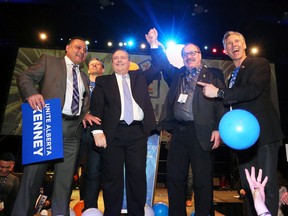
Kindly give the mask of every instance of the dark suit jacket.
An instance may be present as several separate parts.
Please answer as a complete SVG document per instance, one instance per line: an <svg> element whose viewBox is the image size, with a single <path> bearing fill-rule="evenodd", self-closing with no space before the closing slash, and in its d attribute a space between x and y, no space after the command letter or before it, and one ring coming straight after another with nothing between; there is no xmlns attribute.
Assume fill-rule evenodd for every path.
<svg viewBox="0 0 288 216"><path fill-rule="evenodd" d="M98 117L102 120L101 125L94 124L92 130L102 129L104 133L108 144L111 142L114 136L116 128L119 123L121 112L121 103L120 94L115 74L107 75L96 78L96 85L92 94L90 110L93 115ZM142 70L133 71L129 71L129 73L131 84L131 89L133 97L136 102L144 112L143 127L144 132L148 133L155 128L156 123L155 118L154 112L148 91L148 86L159 74L159 70L156 70L152 65L149 69L143 72Z"/></svg>
<svg viewBox="0 0 288 216"><path fill-rule="evenodd" d="M204 97L202 86L196 85L192 104L193 108L194 122L198 139L204 151L211 151L212 146L210 141L211 135L213 130L218 130L218 126L222 116L224 115L224 107L221 101L217 99L211 99ZM162 71L164 77L166 81L170 87L165 103L164 107L161 114L160 121L158 129L173 130L174 126L177 122L174 116L173 105L178 99L177 90L181 84L181 80L185 72L186 68L184 66L180 69L172 66L169 62L165 54L159 49L152 49L151 52L152 58L157 59L157 65ZM221 88L225 87L224 81L224 77L222 71L218 69L214 68L207 68L203 66L203 68L200 73L198 77L198 81L202 81L204 82L213 84Z"/></svg>
<svg viewBox="0 0 288 216"><path fill-rule="evenodd" d="M246 110L250 112L258 119L260 126L260 138L259 136L260 145L270 143L281 140L283 137L282 129L281 128L279 118L275 109L271 101L271 70L269 62L263 58L251 58L247 57L243 62L236 78L234 86L230 89L224 89L224 97L223 101L226 106L232 105L232 109L242 109Z"/></svg>
<svg viewBox="0 0 288 216"><path fill-rule="evenodd" d="M66 86L67 78L67 71L66 64L64 58L60 58L46 55L42 55L34 64L22 73L21 72L17 78L17 83L19 91L23 101L24 101L30 96L34 94L42 94L45 99L60 98L62 109L65 101ZM83 103L77 129L75 132L80 139L82 128L83 127L79 127L82 120L89 109L90 102L89 89L89 79L85 73L81 71L81 77L83 81L86 91ZM39 89L34 86L39 84Z"/></svg>

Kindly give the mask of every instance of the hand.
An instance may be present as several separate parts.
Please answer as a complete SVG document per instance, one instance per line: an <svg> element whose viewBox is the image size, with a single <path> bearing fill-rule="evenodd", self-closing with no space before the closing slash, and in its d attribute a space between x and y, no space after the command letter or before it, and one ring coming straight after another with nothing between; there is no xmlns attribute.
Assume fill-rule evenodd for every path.
<svg viewBox="0 0 288 216"><path fill-rule="evenodd" d="M148 34L145 34L145 37L147 41L150 45L150 46L155 45L159 46L158 45L158 43L160 43L157 38L158 38L158 33L156 29L154 28L153 28L149 30Z"/></svg>
<svg viewBox="0 0 288 216"><path fill-rule="evenodd" d="M283 193L280 199L282 203L282 204L287 205L288 205L288 192L284 192L286 193Z"/></svg>
<svg viewBox="0 0 288 216"><path fill-rule="evenodd" d="M43 96L40 94L34 94L30 96L27 99L28 102L32 109L37 110L42 110L45 106L45 102Z"/></svg>
<svg viewBox="0 0 288 216"><path fill-rule="evenodd" d="M88 127L87 126L87 121L91 127L92 126L94 121L95 124L101 125L101 119L97 117L92 115L89 113L87 113L82 121L84 128Z"/></svg>
<svg viewBox="0 0 288 216"><path fill-rule="evenodd" d="M211 137L210 141L212 142L214 141L212 148L213 149L217 149L221 144L221 140L220 136L219 131L215 131L217 130L213 131Z"/></svg>
<svg viewBox="0 0 288 216"><path fill-rule="evenodd" d="M267 175L262 182L262 169L259 169L258 175L256 180L255 173L255 167L252 166L251 169L251 176L247 169L245 169L246 178L249 184L250 189L253 197L255 209L257 211L258 215L264 212L269 212L265 204L265 186L268 180L268 179Z"/></svg>
<svg viewBox="0 0 288 216"><path fill-rule="evenodd" d="M105 137L104 133L96 133L98 134L93 134L95 144L97 147L101 147L105 148L107 147L106 136Z"/></svg>
<svg viewBox="0 0 288 216"><path fill-rule="evenodd" d="M208 97L209 98L216 98L218 96L217 93L219 89L219 88L216 87L212 84L210 84L202 82L197 82L198 85L203 86L203 92L204 96Z"/></svg>

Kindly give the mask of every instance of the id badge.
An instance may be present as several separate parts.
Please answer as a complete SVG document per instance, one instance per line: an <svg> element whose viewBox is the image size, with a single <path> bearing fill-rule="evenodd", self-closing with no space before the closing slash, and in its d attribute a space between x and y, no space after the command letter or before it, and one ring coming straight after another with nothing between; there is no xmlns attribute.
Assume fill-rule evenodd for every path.
<svg viewBox="0 0 288 216"><path fill-rule="evenodd" d="M185 104L183 103L186 103L187 97L188 99L188 94L183 94L182 92L179 96L178 101L177 102Z"/></svg>

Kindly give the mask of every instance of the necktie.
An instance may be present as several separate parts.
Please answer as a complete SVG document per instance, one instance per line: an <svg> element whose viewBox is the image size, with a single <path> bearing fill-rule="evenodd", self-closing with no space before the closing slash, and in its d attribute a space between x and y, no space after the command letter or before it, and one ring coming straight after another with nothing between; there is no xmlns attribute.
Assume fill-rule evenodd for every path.
<svg viewBox="0 0 288 216"><path fill-rule="evenodd" d="M229 84L229 88L232 88L235 82L237 75L239 71L240 67L237 67L233 70Z"/></svg>
<svg viewBox="0 0 288 216"><path fill-rule="evenodd" d="M193 68L191 72L187 71L186 72L186 79L188 82L192 80L192 78L196 76L198 74L198 70L195 68Z"/></svg>
<svg viewBox="0 0 288 216"><path fill-rule="evenodd" d="M124 101L124 118L125 122L129 125L133 122L133 109L132 98L127 81L126 80L126 76L123 76L122 83L123 87Z"/></svg>
<svg viewBox="0 0 288 216"><path fill-rule="evenodd" d="M191 72L192 77L194 77L198 74L198 70L195 68L193 68Z"/></svg>
<svg viewBox="0 0 288 216"><path fill-rule="evenodd" d="M71 109L72 115L76 115L78 113L79 109L79 96L78 81L76 71L77 65L73 65L72 71L73 75L73 91L72 100Z"/></svg>

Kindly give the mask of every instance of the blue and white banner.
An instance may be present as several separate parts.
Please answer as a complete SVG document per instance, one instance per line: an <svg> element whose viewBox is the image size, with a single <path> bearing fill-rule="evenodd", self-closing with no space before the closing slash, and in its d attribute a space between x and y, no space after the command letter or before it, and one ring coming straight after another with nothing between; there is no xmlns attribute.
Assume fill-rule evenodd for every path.
<svg viewBox="0 0 288 216"><path fill-rule="evenodd" d="M45 107L41 110L33 110L28 103L22 104L22 165L28 164L35 163L56 159L63 158L63 147L62 124L62 115L60 99L56 97L55 99L45 100Z"/></svg>

